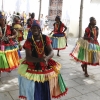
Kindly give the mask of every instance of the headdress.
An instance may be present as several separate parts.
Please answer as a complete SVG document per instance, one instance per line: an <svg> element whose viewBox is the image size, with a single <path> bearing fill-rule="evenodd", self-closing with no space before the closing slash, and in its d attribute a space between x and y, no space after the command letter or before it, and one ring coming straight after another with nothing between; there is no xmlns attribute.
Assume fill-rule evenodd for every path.
<svg viewBox="0 0 100 100"><path fill-rule="evenodd" d="M38 26L41 30L40 24L38 20L34 20L32 24L32 28L34 26Z"/></svg>

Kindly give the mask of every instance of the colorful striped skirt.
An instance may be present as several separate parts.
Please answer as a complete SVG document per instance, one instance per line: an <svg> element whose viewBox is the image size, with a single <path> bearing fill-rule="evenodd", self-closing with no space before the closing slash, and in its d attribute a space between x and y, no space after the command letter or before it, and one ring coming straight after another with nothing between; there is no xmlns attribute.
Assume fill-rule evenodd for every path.
<svg viewBox="0 0 100 100"><path fill-rule="evenodd" d="M75 60L85 64L96 66L96 65L100 65L100 46L93 43L88 42L88 41L81 38L81 39L78 40L75 47L74 48L70 54Z"/></svg>
<svg viewBox="0 0 100 100"><path fill-rule="evenodd" d="M13 45L7 46L1 45L0 56L0 71L5 72L11 71L12 70L18 67L19 65L19 61L21 57L20 51L18 50L16 46L11 46Z"/></svg>
<svg viewBox="0 0 100 100"><path fill-rule="evenodd" d="M65 84L61 75L59 71L60 71L61 64L60 66L60 64L55 62L54 66L51 66L50 68L43 71L32 70L29 69L27 64L21 64L18 69L19 77L18 76L19 82L19 98L30 100L51 100L51 98L58 98L66 94L68 90L68 89Z"/></svg>
<svg viewBox="0 0 100 100"><path fill-rule="evenodd" d="M64 34L60 33L55 33L57 34L54 34L50 37L52 41L52 46L54 50L62 50L66 48L67 42L67 41Z"/></svg>

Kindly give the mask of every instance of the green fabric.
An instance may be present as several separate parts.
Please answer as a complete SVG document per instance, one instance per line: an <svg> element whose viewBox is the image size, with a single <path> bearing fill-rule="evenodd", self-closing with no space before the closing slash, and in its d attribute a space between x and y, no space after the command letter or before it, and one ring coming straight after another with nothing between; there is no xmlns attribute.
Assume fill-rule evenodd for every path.
<svg viewBox="0 0 100 100"><path fill-rule="evenodd" d="M100 46L96 45L96 50L99 51L100 51Z"/></svg>
<svg viewBox="0 0 100 100"><path fill-rule="evenodd" d="M64 37L59 37L58 40L58 48L65 48L66 46L66 38Z"/></svg>
<svg viewBox="0 0 100 100"><path fill-rule="evenodd" d="M18 73L23 76L25 75L28 67L29 66L25 64L21 64L18 68Z"/></svg>
<svg viewBox="0 0 100 100"><path fill-rule="evenodd" d="M58 76L58 81L60 88L60 89L62 93L66 91L66 86L60 73Z"/></svg>
<svg viewBox="0 0 100 100"><path fill-rule="evenodd" d="M84 48L80 47L78 55L78 59L83 61L84 59Z"/></svg>
<svg viewBox="0 0 100 100"><path fill-rule="evenodd" d="M2 51L2 53L0 53L0 68L3 69L9 68L9 66L5 55Z"/></svg>
<svg viewBox="0 0 100 100"><path fill-rule="evenodd" d="M23 34L24 32L24 37L23 35L24 39L28 39L27 38L28 31L26 30L24 30Z"/></svg>

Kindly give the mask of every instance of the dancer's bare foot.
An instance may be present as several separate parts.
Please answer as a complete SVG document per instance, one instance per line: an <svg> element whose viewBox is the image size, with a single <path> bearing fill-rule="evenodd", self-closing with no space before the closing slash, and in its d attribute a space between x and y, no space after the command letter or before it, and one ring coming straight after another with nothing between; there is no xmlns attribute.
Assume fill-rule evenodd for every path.
<svg viewBox="0 0 100 100"><path fill-rule="evenodd" d="M88 73L83 74L86 76L84 77L89 77Z"/></svg>
<svg viewBox="0 0 100 100"><path fill-rule="evenodd" d="M85 71L85 66L83 65L81 65L83 72Z"/></svg>
<svg viewBox="0 0 100 100"><path fill-rule="evenodd" d="M1 78L1 70L0 72L0 80Z"/></svg>
<svg viewBox="0 0 100 100"><path fill-rule="evenodd" d="M58 57L61 57L59 56L61 55L57 54Z"/></svg>
<svg viewBox="0 0 100 100"><path fill-rule="evenodd" d="M11 73L11 71L8 71L8 73Z"/></svg>

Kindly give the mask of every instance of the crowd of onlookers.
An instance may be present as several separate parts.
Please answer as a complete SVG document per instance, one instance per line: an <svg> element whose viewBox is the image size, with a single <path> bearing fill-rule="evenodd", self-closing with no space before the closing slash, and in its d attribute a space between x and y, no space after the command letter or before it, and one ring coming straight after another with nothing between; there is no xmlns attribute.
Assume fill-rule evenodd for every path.
<svg viewBox="0 0 100 100"><path fill-rule="evenodd" d="M24 26L26 24L27 20L31 15L31 13L27 14L23 11L22 13L16 12L14 11L13 13L9 12L5 12L4 11L0 12L4 17L5 15L6 21L7 23L11 25L13 23L14 19L15 15L16 16L20 19Z"/></svg>
<svg viewBox="0 0 100 100"><path fill-rule="evenodd" d="M24 11L22 13L16 12L14 11L13 13L9 12L0 11L0 15L1 13L4 17L5 15L6 22L7 24L12 26L12 23L14 23L14 18L17 17L19 18L23 26L27 26L28 22L28 21L31 17L32 13L28 13L27 15ZM48 16L45 16L44 18L43 14L41 14L40 19L40 23L42 31L46 30L44 29L49 27L47 27L48 25ZM35 18L35 15L34 16ZM36 18L36 20L37 20L37 19Z"/></svg>

